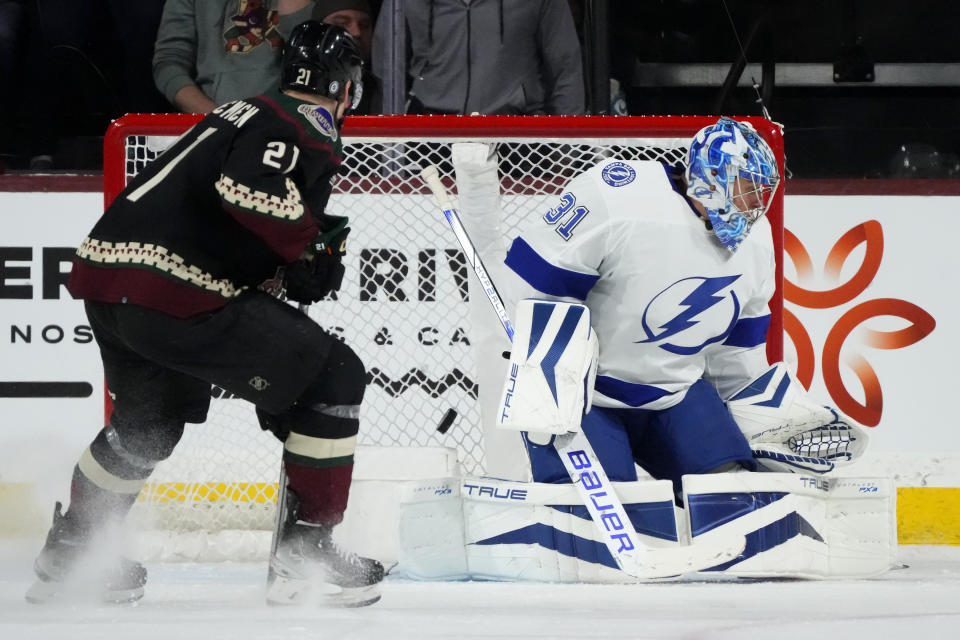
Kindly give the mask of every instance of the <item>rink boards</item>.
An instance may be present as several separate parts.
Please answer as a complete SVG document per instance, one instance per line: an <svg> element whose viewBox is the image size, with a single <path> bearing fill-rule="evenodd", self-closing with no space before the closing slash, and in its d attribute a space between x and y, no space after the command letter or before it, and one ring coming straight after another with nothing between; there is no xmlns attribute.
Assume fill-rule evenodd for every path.
<svg viewBox="0 0 960 640"><path fill-rule="evenodd" d="M785 357L808 375L812 393L830 400L871 427L871 459L857 466L850 475L888 474L898 485L899 543L960 545L960 433L951 422L955 362L942 356L960 351L954 342L960 319L957 296L943 295L943 274L958 272L954 243L960 235L959 196L791 196L787 188L786 227L793 239L788 247L786 307L795 319ZM0 532L7 534L36 533L48 526L51 500L65 497L72 463L102 424L102 375L80 305L65 294L62 262L99 214L101 193L0 193L0 222L5 230L0 251L0 390L11 388L11 383L65 380L86 384L93 390L73 397L19 397L0 394ZM238 500L264 500L270 493L267 478L236 487ZM939 230L919 242L911 235L919 227ZM891 313L870 315L870 303L881 301ZM845 363L860 357L860 368L849 368Z"/></svg>

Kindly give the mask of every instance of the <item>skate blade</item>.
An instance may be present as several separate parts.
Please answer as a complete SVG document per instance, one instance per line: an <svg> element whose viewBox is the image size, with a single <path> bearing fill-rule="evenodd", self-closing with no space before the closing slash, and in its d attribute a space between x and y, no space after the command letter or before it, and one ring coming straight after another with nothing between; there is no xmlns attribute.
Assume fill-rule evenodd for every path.
<svg viewBox="0 0 960 640"><path fill-rule="evenodd" d="M371 605L380 600L379 584L353 588L341 587L331 583L294 578L273 574L268 583L266 594L267 605L277 606L302 605L324 607L353 608Z"/></svg>
<svg viewBox="0 0 960 640"><path fill-rule="evenodd" d="M140 600L144 594L144 587L132 589L103 591L99 594L92 594L89 586L72 585L55 582L49 582L38 579L30 586L25 594L26 601L32 604L65 603L116 604L129 604Z"/></svg>

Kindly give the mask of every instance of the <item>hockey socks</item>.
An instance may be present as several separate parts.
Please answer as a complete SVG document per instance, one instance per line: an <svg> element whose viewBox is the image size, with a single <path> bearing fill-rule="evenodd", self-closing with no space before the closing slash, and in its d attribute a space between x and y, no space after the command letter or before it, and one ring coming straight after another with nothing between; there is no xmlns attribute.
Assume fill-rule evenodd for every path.
<svg viewBox="0 0 960 640"><path fill-rule="evenodd" d="M352 457L348 464L328 467L310 466L290 460L286 454L284 464L290 490L296 494L299 500L298 518L304 521L331 527L341 522L347 505L353 468Z"/></svg>

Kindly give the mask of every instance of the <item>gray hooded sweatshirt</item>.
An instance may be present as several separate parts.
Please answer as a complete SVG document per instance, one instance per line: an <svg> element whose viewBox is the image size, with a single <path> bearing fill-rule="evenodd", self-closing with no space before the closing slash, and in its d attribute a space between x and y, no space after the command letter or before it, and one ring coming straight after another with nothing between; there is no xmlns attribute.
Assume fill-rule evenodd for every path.
<svg viewBox="0 0 960 640"><path fill-rule="evenodd" d="M392 2L404 2L409 53L407 70L410 78L410 92L427 110L466 114L583 114L585 106L580 47L567 0L386 0L380 12L390 11ZM386 50L389 33L375 33L374 52Z"/></svg>
<svg viewBox="0 0 960 640"><path fill-rule="evenodd" d="M312 5L291 14L280 16L276 8L277 0L166 0L155 47L153 66L155 84L171 103L177 92L187 85L195 84L216 104L260 94L278 85L280 77L280 65L284 40L296 25L310 18Z"/></svg>

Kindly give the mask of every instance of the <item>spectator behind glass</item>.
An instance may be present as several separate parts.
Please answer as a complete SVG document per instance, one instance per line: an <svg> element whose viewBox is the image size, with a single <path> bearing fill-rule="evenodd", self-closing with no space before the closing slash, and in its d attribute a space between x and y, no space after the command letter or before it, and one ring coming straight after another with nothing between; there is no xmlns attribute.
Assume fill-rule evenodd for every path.
<svg viewBox="0 0 960 640"><path fill-rule="evenodd" d="M364 62L363 79L363 91L359 105L352 113L360 115L367 115L379 113L382 99L382 92L380 83L371 72L370 64L373 24L371 7L368 0L315 0L311 19L339 26L348 32L356 42Z"/></svg>
<svg viewBox="0 0 960 640"><path fill-rule="evenodd" d="M31 170L66 169L98 169L102 164L102 136L111 120L129 112L164 110L166 102L150 81L150 64L164 0L29 0L0 0L0 73L5 85L17 88L3 95L4 118L0 126L0 150L14 149L19 157L10 159L17 166L23 163ZM35 98L52 86L70 98L68 103Z"/></svg>
<svg viewBox="0 0 960 640"><path fill-rule="evenodd" d="M183 112L208 113L218 105L229 101L262 93L277 85L284 41L296 25L310 19L312 7L310 0L166 0L153 58L153 76L157 87L176 108Z"/></svg>
<svg viewBox="0 0 960 640"><path fill-rule="evenodd" d="M0 0L0 73L11 86L20 86L20 77L18 73L20 66L19 29L23 13L20 0ZM0 174L6 169L8 163L12 161L17 150L14 122L16 98L14 100L6 99L0 101Z"/></svg>
<svg viewBox="0 0 960 640"><path fill-rule="evenodd" d="M312 15L313 19L322 22L339 26L348 32L355 40L365 63L369 63L370 58L373 28L371 7L368 0L315 0Z"/></svg>
<svg viewBox="0 0 960 640"><path fill-rule="evenodd" d="M408 91L407 113L500 114L583 114L585 107L583 76L580 46L567 0L469 0L405 0L404 5L409 54L407 59ZM390 70L385 68L386 52L390 46L389 21L396 0L384 0L374 35L374 73L383 79Z"/></svg>

